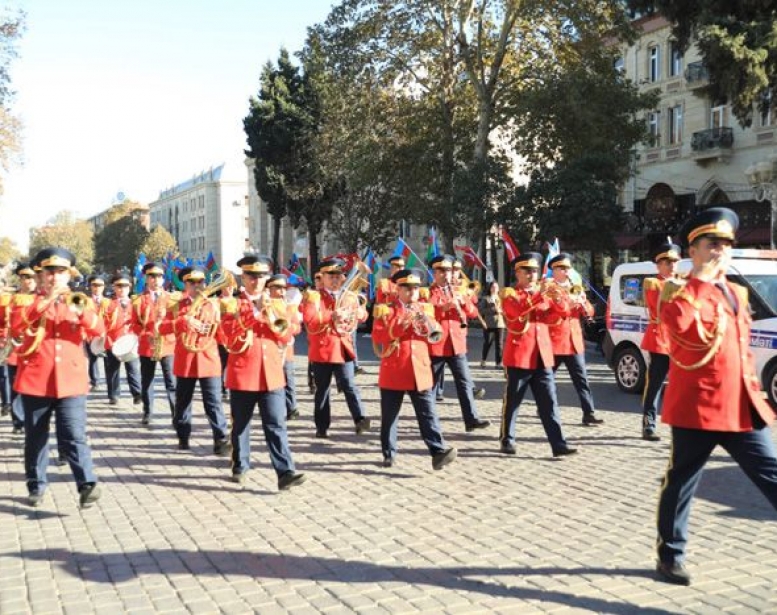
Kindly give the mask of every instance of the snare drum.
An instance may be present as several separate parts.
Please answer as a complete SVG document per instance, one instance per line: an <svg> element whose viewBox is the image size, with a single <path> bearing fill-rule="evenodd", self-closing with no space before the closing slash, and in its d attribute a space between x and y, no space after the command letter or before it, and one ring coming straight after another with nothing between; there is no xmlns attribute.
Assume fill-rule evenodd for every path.
<svg viewBox="0 0 777 615"><path fill-rule="evenodd" d="M134 334L125 334L116 339L112 346L111 350L115 357L121 362L127 362L135 360L139 358L138 349L138 337Z"/></svg>
<svg viewBox="0 0 777 615"><path fill-rule="evenodd" d="M103 357L106 355L105 342L105 337L98 337L93 339L89 343L89 347L92 354L97 357Z"/></svg>

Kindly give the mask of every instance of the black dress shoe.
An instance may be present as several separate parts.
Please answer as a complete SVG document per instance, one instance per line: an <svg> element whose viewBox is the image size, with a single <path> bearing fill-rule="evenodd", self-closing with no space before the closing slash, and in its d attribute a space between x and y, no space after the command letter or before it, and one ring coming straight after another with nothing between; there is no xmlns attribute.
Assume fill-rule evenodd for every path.
<svg viewBox="0 0 777 615"><path fill-rule="evenodd" d="M37 507L41 504L45 491L33 490L28 495L27 501L30 507Z"/></svg>
<svg viewBox="0 0 777 615"><path fill-rule="evenodd" d="M134 396L133 397L133 405L139 405L142 403L142 399L141 395L136 395Z"/></svg>
<svg viewBox="0 0 777 615"><path fill-rule="evenodd" d="M232 446L229 440L224 439L222 440L217 440L214 442L213 453L218 456L226 456L232 450Z"/></svg>
<svg viewBox="0 0 777 615"><path fill-rule="evenodd" d="M179 450L189 450L190 446L188 438L179 438L178 447Z"/></svg>
<svg viewBox="0 0 777 615"><path fill-rule="evenodd" d="M669 563L659 561L656 568L657 572L664 581L675 584L687 586L691 584L691 575L683 565L679 563Z"/></svg>
<svg viewBox="0 0 777 615"><path fill-rule="evenodd" d="M382 464L382 467L387 468L391 468L394 464L394 458L389 456L384 456Z"/></svg>
<svg viewBox="0 0 777 615"><path fill-rule="evenodd" d="M85 509L88 508L98 500L101 495L99 486L95 483L85 483L79 491L80 495L79 500L81 509Z"/></svg>
<svg viewBox="0 0 777 615"><path fill-rule="evenodd" d="M232 474L230 480L234 483L241 485L245 484L247 477L247 472L242 472L240 473L236 473Z"/></svg>
<svg viewBox="0 0 777 615"><path fill-rule="evenodd" d="M436 397L436 402L443 402L445 398L444 397L443 395L439 395L437 396Z"/></svg>
<svg viewBox="0 0 777 615"><path fill-rule="evenodd" d="M0 416L4 416L10 413L11 407L9 404L2 404L2 406L0 410Z"/></svg>
<svg viewBox="0 0 777 615"><path fill-rule="evenodd" d="M517 453L516 447L512 444L508 443L503 443L500 447L500 453L508 455L516 455Z"/></svg>
<svg viewBox="0 0 777 615"><path fill-rule="evenodd" d="M604 420L597 417L592 413L584 416L581 423L585 426L591 426L603 424Z"/></svg>
<svg viewBox="0 0 777 615"><path fill-rule="evenodd" d="M363 417L356 422L355 427L355 433L358 435L370 430L371 421L368 417Z"/></svg>
<svg viewBox="0 0 777 615"><path fill-rule="evenodd" d="M569 447L564 448L553 451L553 456L556 457L568 456L573 455L578 453L578 449Z"/></svg>
<svg viewBox="0 0 777 615"><path fill-rule="evenodd" d="M468 424L465 428L466 432L471 432L479 429L483 429L490 426L490 421L482 419L477 419L472 423Z"/></svg>
<svg viewBox="0 0 777 615"><path fill-rule="evenodd" d="M318 429L320 430L316 430L315 437L321 439L328 439L328 434L326 430L324 430Z"/></svg>
<svg viewBox="0 0 777 615"><path fill-rule="evenodd" d="M439 470L451 463L457 458L457 450L451 447L439 453L433 455L432 462L432 466L434 470Z"/></svg>
<svg viewBox="0 0 777 615"><path fill-rule="evenodd" d="M24 428L19 426L14 426L12 430L12 435L20 435L24 433Z"/></svg>
<svg viewBox="0 0 777 615"><path fill-rule="evenodd" d="M482 387L476 387L473 392L473 395L475 399L483 399L485 396L486 390Z"/></svg>
<svg viewBox="0 0 777 615"><path fill-rule="evenodd" d="M278 480L278 490L287 490L293 487L300 485L305 482L306 478L304 474L292 471L288 471L280 476Z"/></svg>
<svg viewBox="0 0 777 615"><path fill-rule="evenodd" d="M661 437L652 429L645 429L642 433L642 439L649 441L660 441Z"/></svg>
<svg viewBox="0 0 777 615"><path fill-rule="evenodd" d="M109 398L109 405L118 405L118 399L116 398Z"/></svg>
<svg viewBox="0 0 777 615"><path fill-rule="evenodd" d="M300 417L300 413L298 409L293 409L287 413L287 421L290 420L294 420L299 418Z"/></svg>
<svg viewBox="0 0 777 615"><path fill-rule="evenodd" d="M146 425L147 426L150 424L151 420L151 419L150 415L146 414L144 414L141 421L142 425Z"/></svg>

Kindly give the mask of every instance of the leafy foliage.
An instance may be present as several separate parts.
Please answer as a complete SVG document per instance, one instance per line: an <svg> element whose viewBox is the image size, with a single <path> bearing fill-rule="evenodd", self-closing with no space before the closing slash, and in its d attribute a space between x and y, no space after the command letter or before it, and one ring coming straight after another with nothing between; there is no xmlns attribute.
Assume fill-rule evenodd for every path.
<svg viewBox="0 0 777 615"><path fill-rule="evenodd" d="M137 204L128 200L110 208L106 213L104 227L95 235L95 260L103 270L110 272L117 271L125 267L132 269L149 234L133 213Z"/></svg>
<svg viewBox="0 0 777 615"><path fill-rule="evenodd" d="M72 212L63 211L57 214L47 225L32 230L30 239L29 258L33 257L42 249L48 247L63 247L73 253L76 258L76 266L82 274L88 274L93 271L94 251L94 235L92 226L87 221L76 218Z"/></svg>
<svg viewBox="0 0 777 615"><path fill-rule="evenodd" d="M146 255L148 260L157 262L169 254L177 254L179 250L175 238L166 230L164 226L157 224L151 231L143 243L140 248L140 252Z"/></svg>
<svg viewBox="0 0 777 615"><path fill-rule="evenodd" d="M25 14L21 12L11 14L7 13L0 17L0 168L7 171L11 163L21 151L21 121L11 112L10 105L13 95L10 87L10 62L17 56L16 44L24 29L25 23ZM0 195L3 191L3 184L2 177L0 177Z"/></svg>
<svg viewBox="0 0 777 615"><path fill-rule="evenodd" d="M9 237L0 237L0 267L4 266L15 261L19 261L21 257L21 253L15 243Z"/></svg>

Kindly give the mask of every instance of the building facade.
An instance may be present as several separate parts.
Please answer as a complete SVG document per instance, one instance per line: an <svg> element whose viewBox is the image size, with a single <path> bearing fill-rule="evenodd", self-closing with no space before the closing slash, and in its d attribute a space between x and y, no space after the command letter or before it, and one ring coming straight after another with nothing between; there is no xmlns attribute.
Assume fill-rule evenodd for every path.
<svg viewBox="0 0 777 615"><path fill-rule="evenodd" d="M200 173L170 188L161 191L158 199L149 204L151 226L161 225L175 238L181 257L204 261L211 251L219 267L233 268L249 245L248 208L247 188L242 172L239 168L223 164Z"/></svg>
<svg viewBox="0 0 777 615"><path fill-rule="evenodd" d="M670 24L660 14L638 18L635 24L642 32L636 44L624 48L617 65L625 77L638 85L642 91L655 90L660 93L660 103L646 114L645 119L650 136L649 142L638 147L635 153L633 178L621 189L620 201L628 216L628 228L618 238L621 262L646 256L669 235L676 240L679 228L688 217L701 208L722 204L737 211L742 219L738 243L743 246L769 247L772 239L770 204L756 202L745 172L750 166L766 160L777 151L777 111L772 104L764 111L755 108L751 127L743 128L732 114L726 100L713 100L707 90L708 73L694 45L683 54L672 37Z"/></svg>

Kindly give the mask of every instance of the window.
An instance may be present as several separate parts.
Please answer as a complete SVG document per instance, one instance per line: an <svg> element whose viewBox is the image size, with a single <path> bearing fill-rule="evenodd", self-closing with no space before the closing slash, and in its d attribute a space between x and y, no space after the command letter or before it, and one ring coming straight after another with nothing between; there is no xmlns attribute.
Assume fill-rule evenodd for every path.
<svg viewBox="0 0 777 615"><path fill-rule="evenodd" d="M671 41L671 47L669 65L669 72L670 76L678 76L682 74L682 63L683 57L678 44L676 41Z"/></svg>
<svg viewBox="0 0 777 615"><path fill-rule="evenodd" d="M614 64L614 68L617 73L623 73L625 69L625 62L623 57L619 57L615 59Z"/></svg>
<svg viewBox="0 0 777 615"><path fill-rule="evenodd" d="M727 110L725 104L713 104L710 111L710 128L721 128L727 126Z"/></svg>
<svg viewBox="0 0 777 615"><path fill-rule="evenodd" d="M648 122L649 146L656 147L660 146L660 111L653 111L648 113Z"/></svg>
<svg viewBox="0 0 777 615"><path fill-rule="evenodd" d="M682 105L678 105L669 108L669 143L673 145L678 144L682 142L682 132L683 120Z"/></svg>
<svg viewBox="0 0 777 615"><path fill-rule="evenodd" d="M657 82L660 78L660 55L658 46L651 46L648 50L649 63L648 67L649 82Z"/></svg>

